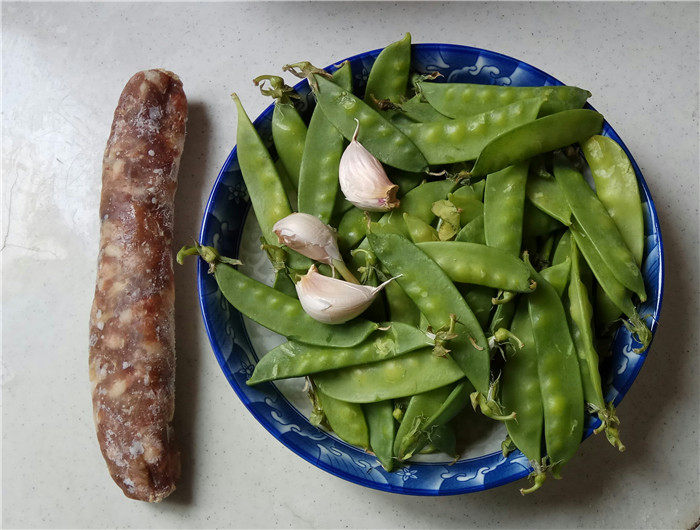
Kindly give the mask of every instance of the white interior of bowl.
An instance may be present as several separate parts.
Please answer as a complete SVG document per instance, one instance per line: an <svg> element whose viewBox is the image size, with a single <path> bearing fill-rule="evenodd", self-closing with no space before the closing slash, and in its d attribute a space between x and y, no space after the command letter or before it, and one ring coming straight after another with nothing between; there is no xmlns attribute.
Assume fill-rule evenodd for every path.
<svg viewBox="0 0 700 530"><path fill-rule="evenodd" d="M490 421L474 413L465 415L467 424L460 434L460 445L465 447L460 460L478 457L500 450L500 445L506 434L505 428L501 422ZM274 278L274 270L267 257L260 247L261 230L251 208L244 224L238 258L244 263L238 268L245 274L268 285L272 285ZM258 359L287 339L244 317L245 326ZM304 390L304 380L299 378L278 381L274 383L284 396L304 417L308 418L312 410L310 401ZM418 455L411 460L427 462L452 462L451 458L444 454L433 454L431 455ZM334 438L338 439L334 434L330 433Z"/></svg>

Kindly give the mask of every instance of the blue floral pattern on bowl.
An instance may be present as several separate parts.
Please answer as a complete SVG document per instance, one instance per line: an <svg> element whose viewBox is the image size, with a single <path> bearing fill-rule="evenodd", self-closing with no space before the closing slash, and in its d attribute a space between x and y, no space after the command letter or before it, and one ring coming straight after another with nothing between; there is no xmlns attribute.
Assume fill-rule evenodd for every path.
<svg viewBox="0 0 700 530"><path fill-rule="evenodd" d="M222 371L241 400L260 423L276 438L294 452L316 466L351 482L386 491L417 495L443 495L467 493L495 487L524 477L532 471L527 460L518 450L504 458L497 446L492 453L451 463L413 463L389 473L384 470L373 456L315 427L270 383L250 387L245 384L258 358L252 346L241 315L229 305L218 290L216 283L200 260L197 271L200 304L208 336ZM418 44L413 46L412 68L421 73L440 72L447 81L521 86L562 85L557 79L528 64L498 53L471 47L441 44ZM199 239L203 244L216 246L222 254L233 257L238 256L244 224L250 205L234 147L217 178L206 208ZM654 334L657 328L663 291L664 263L660 228L653 201L637 164L613 128L606 121L603 134L617 141L630 157L640 185L644 209L646 243L643 268L648 300L638 309ZM614 338L611 355L604 362L602 370L605 399L618 405L636 377L648 354L648 349L639 356L631 351L638 345L625 327L620 326ZM355 91L362 94L370 69L380 49L347 58L351 62ZM254 121L258 132L275 156L270 127L272 112L271 105ZM300 112L308 120L314 102L305 80L295 87L301 96ZM585 437L589 435L599 422L588 416ZM332 72L341 61L327 68Z"/></svg>

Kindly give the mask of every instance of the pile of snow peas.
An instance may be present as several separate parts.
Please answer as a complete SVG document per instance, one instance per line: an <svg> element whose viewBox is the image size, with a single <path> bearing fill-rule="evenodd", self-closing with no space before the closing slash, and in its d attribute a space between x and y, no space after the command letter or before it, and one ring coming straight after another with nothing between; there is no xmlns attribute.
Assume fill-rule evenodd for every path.
<svg viewBox="0 0 700 530"><path fill-rule="evenodd" d="M571 86L521 87L452 83L411 72L411 38L408 34L380 52L369 74L364 95L353 93L350 63L339 64L330 75L305 62L285 66L284 70L308 79L317 103L307 125L295 107L296 94L280 77L265 75L254 80L275 102L271 130L277 159L269 152L238 100L237 159L276 274L272 287L247 277L236 269L237 262L206 246L185 247L177 257L196 253L208 262L225 298L244 315L288 339L261 358L247 384L252 385L288 378L304 378L313 404L312 423L333 431L340 439L372 452L388 472L418 453L442 452L456 459L461 450L453 427L470 421L468 407L506 425L505 453L517 448L532 462L532 483L523 493L539 489L548 473L557 477L581 444L586 413L595 416L610 443L623 451L615 408L604 400L598 357L608 351L611 337L621 322L631 330L644 351L651 335L634 304L647 298L640 268L644 245L642 208L636 176L622 147L601 134L603 116L583 107L591 93ZM394 277L362 315L342 324L322 323L306 314L294 286L314 261L282 245L272 227L295 210L335 228L342 259L362 284L375 286ZM353 137L381 162L398 190L399 206L385 212L366 212L347 201L339 190L339 164L347 144ZM320 264L321 274L335 276L335 268ZM583 176L590 169L594 187Z"/></svg>

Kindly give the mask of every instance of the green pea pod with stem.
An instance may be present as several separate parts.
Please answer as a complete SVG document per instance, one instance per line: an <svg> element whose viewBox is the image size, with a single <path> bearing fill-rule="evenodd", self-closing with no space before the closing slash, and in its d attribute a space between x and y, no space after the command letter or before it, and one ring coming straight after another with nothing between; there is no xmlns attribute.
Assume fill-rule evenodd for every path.
<svg viewBox="0 0 700 530"><path fill-rule="evenodd" d="M360 318L356 318L342 325L328 325L315 320L305 312L298 299L286 295L273 288L248 277L233 267L241 262L221 256L213 247L197 245L185 246L178 252L177 261L181 264L185 255L198 255L210 265L210 271L214 276L222 293L229 303L244 315L272 331L286 336L291 340L321 346L349 347L359 344L378 328L377 324Z"/></svg>
<svg viewBox="0 0 700 530"><path fill-rule="evenodd" d="M238 109L237 144L237 155L242 175L257 219L265 239L270 244L276 245L279 240L272 230L273 225L279 220L291 214L291 208L278 173L268 151L243 108L238 96L234 93L232 97Z"/></svg>
<svg viewBox="0 0 700 530"><path fill-rule="evenodd" d="M570 276L571 262L568 256L564 261L541 270L540 273L556 291L560 298L562 297L569 282Z"/></svg>
<svg viewBox="0 0 700 530"><path fill-rule="evenodd" d="M451 120L441 120L428 123L397 123L397 127L411 139L431 165L444 164L474 160L491 141L508 131L533 121L536 117L543 100L539 97L518 102L477 115Z"/></svg>
<svg viewBox="0 0 700 530"><path fill-rule="evenodd" d="M318 104L327 118L348 140L352 140L359 121L359 129L357 140L381 162L393 167L411 172L418 172L426 170L428 166L426 159L412 141L392 123L377 111L355 96L348 90L336 84L326 77L327 73L314 67L309 62L304 62L288 65L283 68L300 77L307 77Z"/></svg>
<svg viewBox="0 0 700 530"><path fill-rule="evenodd" d="M530 174L527 183L527 196L531 203L543 212L568 226L571 222L571 211L557 182L553 178L546 178L537 174Z"/></svg>
<svg viewBox="0 0 700 530"><path fill-rule="evenodd" d="M301 160L300 168L298 205L300 212L315 215L325 223L329 223L338 197L339 180L338 173L339 163L345 147L345 139L327 118L318 104L311 117ZM345 90L351 90L352 80L350 63L346 63L333 74L333 80Z"/></svg>
<svg viewBox="0 0 700 530"><path fill-rule="evenodd" d="M395 421L393 415L394 408L391 399L374 403L367 403L362 406L368 424L370 446L375 455L385 470L390 472L393 468L393 445L395 434Z"/></svg>
<svg viewBox="0 0 700 530"><path fill-rule="evenodd" d="M634 349L634 353L641 353L646 349L651 340L651 332L639 315L632 301L631 294L617 279L577 221L574 221L570 228L574 240L577 247L581 252L602 289L609 298L629 320L623 323L640 343L640 347Z"/></svg>
<svg viewBox="0 0 700 530"><path fill-rule="evenodd" d="M403 217L411 240L415 243L418 243L432 241L439 241L439 236L438 231L429 224L417 217L404 212Z"/></svg>
<svg viewBox="0 0 700 530"><path fill-rule="evenodd" d="M316 389L317 396L326 419L328 423L337 436L347 443L365 448L369 448L369 433L365 416L362 407L355 403L350 403L335 399L327 395L320 389Z"/></svg>
<svg viewBox="0 0 700 530"><path fill-rule="evenodd" d="M580 173L574 169L572 165L563 153L556 153L554 159L554 171L555 177L577 222L608 266L617 280L626 287L636 293L642 302L646 300L644 281L634 257L626 244L615 223L601 202Z"/></svg>
<svg viewBox="0 0 700 530"><path fill-rule="evenodd" d="M571 246L571 278L568 291L568 315L572 338L578 355L584 398L590 411L597 416L602 423L594 432L604 431L609 442L621 451L626 450L619 437L619 421L612 403L606 404L604 400L600 373L598 368L599 358L595 348L592 324L593 318L593 310L588 297L588 292L581 278L578 248L575 244Z"/></svg>
<svg viewBox="0 0 700 530"><path fill-rule="evenodd" d="M518 101L535 97L541 97L545 99L540 110L540 117L571 109L580 109L592 94L586 90L573 86L519 87L495 85L486 85L466 83L432 83L423 81L418 83L418 87L421 93L433 107L443 114L454 118L472 115L483 112Z"/></svg>
<svg viewBox="0 0 700 530"><path fill-rule="evenodd" d="M445 425L457 415L469 403L469 394L474 390L468 381L462 381L456 385L452 385L423 394L412 397L410 401L394 442L394 453L400 461L407 460L420 451L429 444L434 442L433 437L438 428Z"/></svg>
<svg viewBox="0 0 700 530"><path fill-rule="evenodd" d="M644 246L644 223L639 188L634 170L628 157L620 145L612 139L607 137L597 135L592 137L582 144L582 149L591 171L595 185L597 195L615 224L632 254L638 266L641 265Z"/></svg>
<svg viewBox="0 0 700 530"><path fill-rule="evenodd" d="M486 244L491 247L499 248L515 256L519 255L521 246L526 184L527 180L529 163L526 161L489 175L486 180L484 196L484 228Z"/></svg>
<svg viewBox="0 0 700 530"><path fill-rule="evenodd" d="M365 212L358 208L353 207L346 212L341 219L338 226L337 239L339 247L342 252L348 252L356 247L366 235L368 220L375 221L379 220L382 215L380 212Z"/></svg>
<svg viewBox="0 0 700 530"><path fill-rule="evenodd" d="M417 247L430 257L448 276L453 282L475 284L508 291L523 292L530 292L536 287L530 273L530 268L521 260L500 248L470 243L448 241L450 242L430 242L418 243Z"/></svg>
<svg viewBox="0 0 700 530"><path fill-rule="evenodd" d="M484 414L497 419L503 419L499 405L493 398L490 391L490 355L486 338L480 325L473 313L450 279L434 261L407 239L395 234L383 233L378 225L372 225L368 238L375 253L385 267L393 276L397 277L397 281L427 319L434 331L445 330L451 335L456 335L449 342L450 354L476 389L473 400L475 407L479 406Z"/></svg>
<svg viewBox="0 0 700 530"><path fill-rule="evenodd" d="M537 357L537 368L543 402L544 420L544 429L547 451L554 475L558 477L560 468L574 455L582 439L584 412L584 399L579 366L575 348L571 337L565 311L559 296L554 288L538 273L532 269L538 285L537 289L527 297L528 307Z"/></svg>
<svg viewBox="0 0 700 530"><path fill-rule="evenodd" d="M389 45L381 51L371 68L367 81L364 101L377 110L376 100L388 100L394 103L399 103L406 93L408 84L411 59L411 34L407 32L402 39Z"/></svg>
<svg viewBox="0 0 700 530"><path fill-rule="evenodd" d="M523 220L523 238L536 237L543 236L555 231L563 227L561 223L552 217L546 214L533 205L529 199L525 201Z"/></svg>
<svg viewBox="0 0 700 530"><path fill-rule="evenodd" d="M388 227L395 232L410 237L403 218L403 214L407 213L416 217L429 224L436 218L431 209L434 202L445 198L456 185L452 180L443 180L442 181L426 182L416 187L401 198L401 203L399 207L383 215L379 221L380 225Z"/></svg>
<svg viewBox="0 0 700 530"><path fill-rule="evenodd" d="M398 322L390 322L381 324L381 329L376 331L360 344L350 347L335 347L315 346L292 341L285 342L271 350L259 360L247 384L253 385L268 381L307 376L320 372L380 361L399 356L421 348L432 346L435 342L423 332L416 327Z"/></svg>
<svg viewBox="0 0 700 530"><path fill-rule="evenodd" d="M306 125L293 104L293 99L299 98L293 88L286 85L281 77L272 75L262 75L253 80L254 84L260 88L262 94L273 97L275 101L271 125L273 139L275 148L286 171L296 189L299 183L299 174L307 131ZM269 82L269 88L265 87L265 81Z"/></svg>
<svg viewBox="0 0 700 530"><path fill-rule="evenodd" d="M595 111L584 109L563 111L534 120L507 131L493 139L482 149L471 172L471 176L480 176L490 174L540 154L555 150L584 140L600 132L603 124L603 116Z"/></svg>
<svg viewBox="0 0 700 530"><path fill-rule="evenodd" d="M478 201L483 202L484 193L485 189L486 179L482 179L474 183L462 185L453 192L453 197L469 197L477 200Z"/></svg>
<svg viewBox="0 0 700 530"><path fill-rule="evenodd" d="M455 431L451 423L437 425L433 430L432 428L429 436L430 440L429 444L424 447L419 453L422 454L428 454L443 453L456 460L459 456L456 449L457 441Z"/></svg>
<svg viewBox="0 0 700 530"><path fill-rule="evenodd" d="M511 332L520 339L521 344L517 344L512 339L507 350L509 354L501 374L500 385L502 403L505 410L515 411L517 415L516 420L510 420L505 422L509 437L513 444L527 457L534 469L532 476L534 483L532 487L520 490L522 494L530 493L540 488L546 477L541 450L544 421L543 401L538 370L538 356L529 315L527 300L523 297L517 306L510 328Z"/></svg>
<svg viewBox="0 0 700 530"><path fill-rule="evenodd" d="M486 243L484 231L484 217L482 213L463 226L455 238L455 241L473 243L485 245Z"/></svg>
<svg viewBox="0 0 700 530"><path fill-rule="evenodd" d="M432 348L426 348L383 361L319 373L314 378L315 383L327 394L345 401L357 403L368 403L411 396L453 383L464 377L464 371L450 358L435 355Z"/></svg>
<svg viewBox="0 0 700 530"><path fill-rule="evenodd" d="M398 106L403 116L408 117L411 121L420 123L433 122L443 120L450 120L452 119L440 113L426 101L424 101L422 95L418 94L398 105Z"/></svg>

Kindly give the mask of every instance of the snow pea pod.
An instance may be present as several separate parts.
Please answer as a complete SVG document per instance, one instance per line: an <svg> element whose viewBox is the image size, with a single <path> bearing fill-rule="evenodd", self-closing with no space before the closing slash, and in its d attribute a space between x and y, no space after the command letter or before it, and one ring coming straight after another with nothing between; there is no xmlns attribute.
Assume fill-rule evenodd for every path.
<svg viewBox="0 0 700 530"><path fill-rule="evenodd" d="M411 139L425 157L429 164L443 164L474 160L489 142L505 132L535 120L542 101L541 97L516 102L501 108L491 110L484 113L452 120L441 120L428 123L397 123L397 127Z"/></svg>
<svg viewBox="0 0 700 530"><path fill-rule="evenodd" d="M506 411L515 411L517 420L509 420L505 422L508 434L515 445L528 458L535 470L533 477L535 482L532 488L520 492L524 494L536 490L541 486L546 476L540 467L542 456L541 446L544 421L543 402L538 371L538 358L528 310L528 301L522 298L514 315L510 330L521 341L522 345L516 345L512 339L508 347L509 355L501 373L501 400Z"/></svg>
<svg viewBox="0 0 700 530"><path fill-rule="evenodd" d="M571 334L578 355L584 398L590 411L598 417L602 424L595 432L605 431L606 437L610 443L621 451L625 449L619 438L619 422L612 404L606 405L603 395L600 372L598 368L599 356L595 349L592 325L593 315L593 310L588 297L588 293L580 275L579 253L575 243L571 248L571 278L568 291L568 312Z"/></svg>
<svg viewBox="0 0 700 530"><path fill-rule="evenodd" d="M610 269L577 221L573 221L570 230L576 245L581 252L602 289L610 299L630 321L624 323L630 332L636 335L637 339L641 344L639 348L633 349L636 354L644 351L651 340L651 332L638 314L632 301L630 292L618 281Z"/></svg>
<svg viewBox="0 0 700 530"><path fill-rule="evenodd" d="M486 244L490 247L499 248L514 256L519 256L521 246L526 184L527 180L529 163L526 161L489 175L486 180L484 196L484 229Z"/></svg>
<svg viewBox="0 0 700 530"><path fill-rule="evenodd" d="M435 216L431 210L433 203L438 200L445 198L454 187L455 183L450 180L441 180L443 181L426 182L416 187L401 198L401 203L399 207L383 215L379 222L380 225L391 228L394 232L407 236L409 236L402 214L407 213L416 217L427 223L433 222Z"/></svg>
<svg viewBox="0 0 700 530"><path fill-rule="evenodd" d="M399 322L407 324L414 327L419 327L420 321L420 312L415 304L398 283L394 282L390 282L386 286L384 291L386 295L388 313L390 319L394 322ZM380 269L379 276L380 281L385 282L390 277L386 271Z"/></svg>
<svg viewBox="0 0 700 530"><path fill-rule="evenodd" d="M467 304L474 314L481 327L485 328L490 318L493 305L493 299L496 294L493 288L477 285L459 284L457 286L458 290L463 297Z"/></svg>
<svg viewBox="0 0 700 530"><path fill-rule="evenodd" d="M404 212L403 216L405 224L411 240L416 243L431 241L439 241L439 236L437 230L421 219Z"/></svg>
<svg viewBox="0 0 700 530"><path fill-rule="evenodd" d="M617 227L635 259L637 265L641 265L644 245L644 227L642 209L639 188L634 170L624 150L611 138L595 135L582 144L582 150L591 170L596 190L596 194L607 210Z"/></svg>
<svg viewBox="0 0 700 530"><path fill-rule="evenodd" d="M471 115L486 111L524 99L529 99L535 97L543 97L545 101L540 110L540 116L551 114L565 110L582 108L591 93L583 89L572 86L519 87L495 85L487 85L463 83L441 83L419 82L418 86L420 91L432 106L444 115L456 118L460 116Z"/></svg>
<svg viewBox="0 0 700 530"><path fill-rule="evenodd" d="M372 107L377 108L376 100L388 100L397 104L405 94L407 89L411 58L411 34L407 32L402 39L387 46L380 53L371 68L367 81L364 101Z"/></svg>
<svg viewBox="0 0 700 530"><path fill-rule="evenodd" d="M319 346L348 347L359 344L378 328L377 324L358 317L342 325L328 325L315 320L304 311L299 301L245 275L239 271L232 265L236 261L222 256L212 247L198 245L191 247L184 247L177 255L178 263L182 263L183 257L187 255L198 255L210 264L210 270L213 274L222 293L232 306L250 319L275 332L286 336L291 340Z"/></svg>
<svg viewBox="0 0 700 530"><path fill-rule="evenodd" d="M332 348L305 344L293 341L289 341L274 348L259 360L247 384L252 385L268 381L304 376L324 371L386 360L433 344L432 340L422 331L415 327L398 322L382 323L382 329L376 331L360 344L350 347L338 347Z"/></svg>
<svg viewBox="0 0 700 530"><path fill-rule="evenodd" d="M344 214L338 226L337 237L338 244L341 251L346 252L355 248L366 235L367 227L367 218L364 211L358 208L353 207ZM380 212L367 212L371 221L376 221L380 219L382 215Z"/></svg>
<svg viewBox="0 0 700 530"><path fill-rule="evenodd" d="M571 232L572 231L568 230L561 236L555 248L554 254L552 260L552 265L557 265L563 262L570 257L571 247L573 242Z"/></svg>
<svg viewBox="0 0 700 530"><path fill-rule="evenodd" d="M321 390L317 389L316 392L324 414L332 430L344 441L353 445L359 446L365 449L369 447L369 433L364 413L360 405L339 400L327 395Z"/></svg>
<svg viewBox="0 0 700 530"><path fill-rule="evenodd" d="M559 184L577 222L603 259L618 281L626 287L636 293L643 302L647 299L643 279L634 257L628 248L616 225L601 202L580 173L576 171L566 157L561 153L556 153L554 159L554 170L555 178Z"/></svg>
<svg viewBox="0 0 700 530"><path fill-rule="evenodd" d="M348 140L352 139L357 124L355 120L359 121L358 141L378 159L385 164L408 171L417 172L425 170L428 164L424 156L412 141L393 124L376 111L350 92L318 74L310 74L310 81L319 106L328 119Z"/></svg>
<svg viewBox="0 0 700 530"><path fill-rule="evenodd" d="M286 85L281 77L269 75L265 75L254 78L254 84L260 88L262 94L273 97L275 101L271 125L273 140L275 148L290 179L296 190L299 183L299 174L307 131L306 125L293 104L293 99L299 97L292 88ZM264 88L265 81L270 82L270 88Z"/></svg>
<svg viewBox="0 0 700 530"><path fill-rule="evenodd" d="M473 313L449 278L435 262L407 239L396 234L382 233L373 225L368 236L371 245L376 255L391 274L397 277L397 281L427 319L434 331L445 329L457 336L449 341L450 354L476 389L473 399L476 405L480 406L483 413L497 419L502 419L499 405L488 396L490 385L490 355L486 338L480 325Z"/></svg>
<svg viewBox="0 0 700 530"><path fill-rule="evenodd" d="M564 226L560 222L546 214L532 204L529 199L525 201L523 220L523 238L542 236L550 233Z"/></svg>
<svg viewBox="0 0 700 530"><path fill-rule="evenodd" d="M279 220L292 213L291 208L278 173L268 151L243 108L239 98L236 94L231 94L238 110L237 141L237 156L242 175L257 219L265 239L270 244L278 245L278 239L272 230L273 225Z"/></svg>
<svg viewBox="0 0 700 530"><path fill-rule="evenodd" d="M393 468L393 445L395 434L395 421L393 415L393 404L391 400L379 401L381 402L363 404L362 407L368 424L370 446L375 455L385 470L390 472Z"/></svg>
<svg viewBox="0 0 700 530"><path fill-rule="evenodd" d="M602 130L603 116L595 111L584 109L563 111L534 120L507 131L490 141L481 151L471 172L471 176L480 176L490 174L521 161L531 158L536 155L564 147L586 139Z"/></svg>
<svg viewBox="0 0 700 530"><path fill-rule="evenodd" d="M289 276L286 271L282 270L277 270L275 274L275 279L273 285L274 289L294 298L297 298L297 295L294 283Z"/></svg>
<svg viewBox="0 0 700 530"><path fill-rule="evenodd" d="M576 353L569 329L563 305L555 289L538 273L532 269L538 285L537 289L527 297L528 307L537 357L537 368L543 402L545 442L553 473L558 476L559 470L575 453L582 439L583 428L584 402L580 372Z"/></svg>
<svg viewBox="0 0 700 530"><path fill-rule="evenodd" d="M595 290L595 314L596 328L601 335L608 333L612 327L620 318L622 312L619 308L604 291L600 284L596 283Z"/></svg>
<svg viewBox="0 0 700 530"><path fill-rule="evenodd" d="M468 381L463 381L455 385L451 385L412 397L408 405L394 442L394 453L400 461L407 460L433 442L433 436L438 428L446 424L460 412L469 403L469 395L473 388Z"/></svg>
<svg viewBox="0 0 700 530"><path fill-rule="evenodd" d="M512 300L509 302L496 305L496 309L489 325L489 330L492 335L498 330L502 328L506 329L510 329L516 309L516 300Z"/></svg>
<svg viewBox="0 0 700 530"><path fill-rule="evenodd" d="M459 195L455 193L448 194L448 201L454 204L460 211L460 224L464 226L479 216L483 216L484 210L484 204L479 200L472 196Z"/></svg>
<svg viewBox="0 0 700 530"><path fill-rule="evenodd" d="M345 141L343 136L331 123L326 117L319 105L314 110L310 121L300 166L298 202L300 212L315 215L325 223L329 223L333 212L338 192L338 166L344 150ZM346 63L333 74L334 81L345 90L350 90L352 85L350 63Z"/></svg>
<svg viewBox="0 0 700 530"><path fill-rule="evenodd" d="M486 179L482 179L472 184L467 184L460 187L456 189L453 193L454 196L459 197L470 197L479 201L483 202L484 191L485 189Z"/></svg>
<svg viewBox="0 0 700 530"><path fill-rule="evenodd" d="M528 177L526 193L530 202L543 212L568 226L571 222L571 211L559 186L554 178L547 178L537 174L532 174Z"/></svg>
<svg viewBox="0 0 700 530"><path fill-rule="evenodd" d="M416 246L433 260L449 277L453 282L466 283L480 285L508 291L521 292L530 292L534 287L529 268L522 260L499 248L471 243L450 241L446 242L435 241L431 242L418 243Z"/></svg>
<svg viewBox="0 0 700 530"><path fill-rule="evenodd" d="M460 230L455 238L455 241L474 243L485 245L486 244L484 230L484 218L483 213L470 221Z"/></svg>
<svg viewBox="0 0 700 530"><path fill-rule="evenodd" d="M421 95L417 93L417 95L400 104L399 107L403 115L409 118L414 122L433 122L443 120L450 120L452 119L440 113L426 101L424 101Z"/></svg>
<svg viewBox="0 0 700 530"><path fill-rule="evenodd" d="M320 373L314 376L314 381L323 392L336 398L355 403L368 403L410 396L450 384L464 377L462 369L450 358L436 356L430 348L415 351L389 360Z"/></svg>

